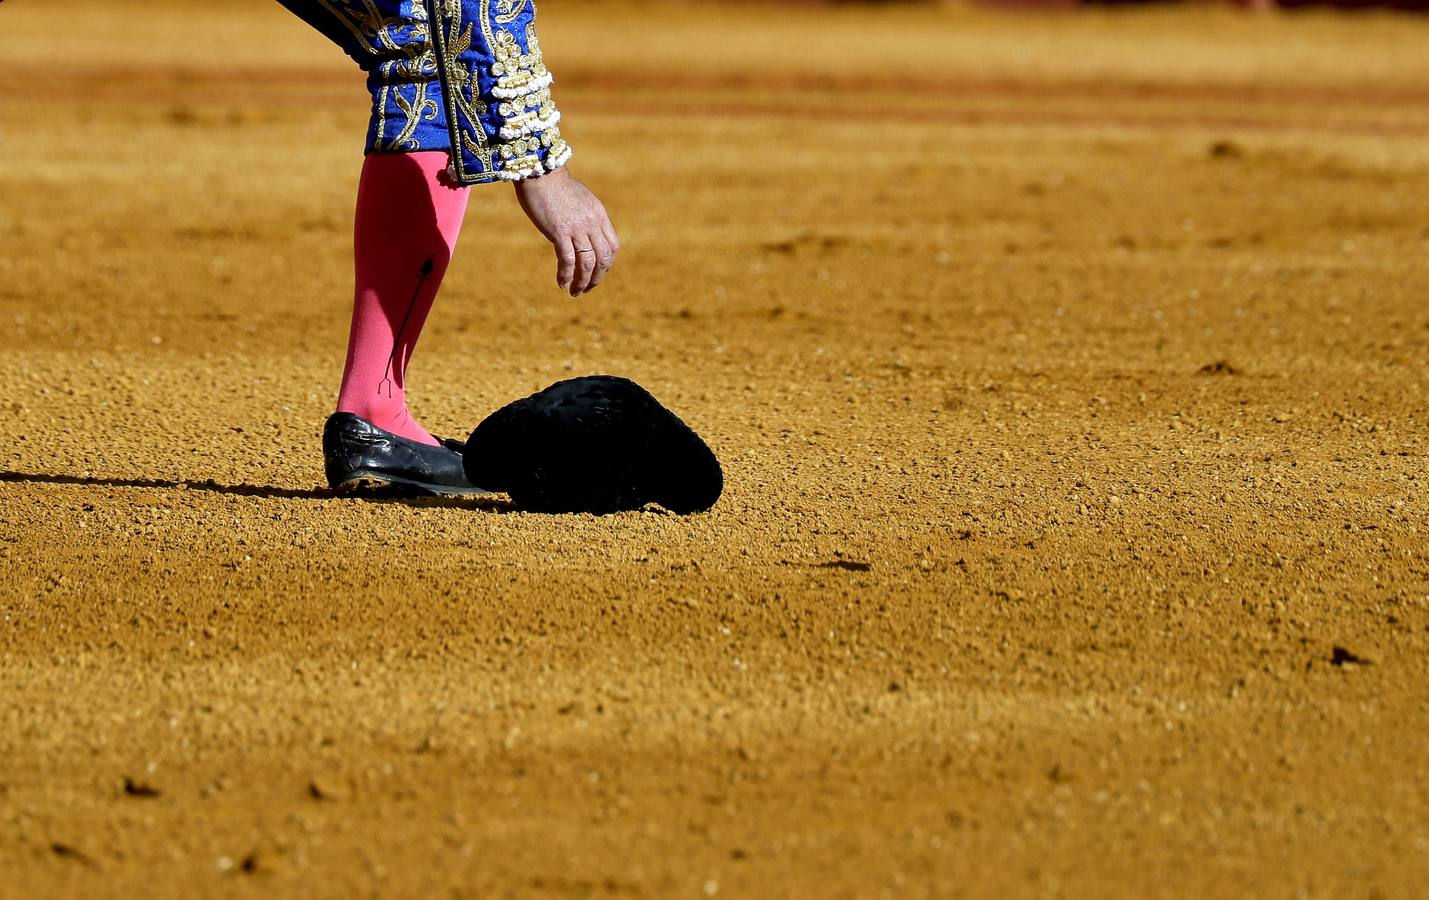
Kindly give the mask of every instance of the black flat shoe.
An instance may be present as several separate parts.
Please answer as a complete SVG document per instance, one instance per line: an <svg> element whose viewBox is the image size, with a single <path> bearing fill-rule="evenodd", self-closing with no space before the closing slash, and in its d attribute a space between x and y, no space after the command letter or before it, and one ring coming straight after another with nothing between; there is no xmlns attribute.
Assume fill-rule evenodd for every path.
<svg viewBox="0 0 1429 900"><path fill-rule="evenodd" d="M443 441L441 446L430 446L383 430L351 413L337 412L328 418L323 431L323 448L326 476L330 487L339 492L347 492L372 489L396 489L431 495L466 495L486 493L469 482L465 476L462 457L463 443L456 441Z"/></svg>
<svg viewBox="0 0 1429 900"><path fill-rule="evenodd" d="M652 501L680 515L709 509L722 494L723 474L715 455L694 431L640 386L627 379L610 376L591 376L564 381L500 409L481 423L471 435L462 456L468 480L490 490L508 492L518 507L536 512L608 512L637 509Z"/></svg>

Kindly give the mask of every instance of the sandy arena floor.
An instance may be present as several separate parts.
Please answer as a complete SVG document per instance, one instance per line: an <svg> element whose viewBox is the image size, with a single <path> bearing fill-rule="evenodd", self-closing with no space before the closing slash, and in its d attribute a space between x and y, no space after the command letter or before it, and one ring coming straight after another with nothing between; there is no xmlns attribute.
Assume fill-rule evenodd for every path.
<svg viewBox="0 0 1429 900"><path fill-rule="evenodd" d="M704 432L727 466L728 491L711 514L547 517L497 503L334 500L322 487L318 432L335 396L350 303L350 215L366 112L360 80L343 57L272 2L11 1L0 7L0 298L6 443L0 462L0 896L600 896L683 897L1159 896L1412 898L1429 874L1429 18L1240 15L1204 7L1042 17L908 10L715 10L550 2L541 20L580 174L606 198L628 246L609 285L578 303L555 291L548 252L502 186L480 188L458 256L411 369L416 411L438 433L462 434L494 407L575 372L634 376Z"/></svg>

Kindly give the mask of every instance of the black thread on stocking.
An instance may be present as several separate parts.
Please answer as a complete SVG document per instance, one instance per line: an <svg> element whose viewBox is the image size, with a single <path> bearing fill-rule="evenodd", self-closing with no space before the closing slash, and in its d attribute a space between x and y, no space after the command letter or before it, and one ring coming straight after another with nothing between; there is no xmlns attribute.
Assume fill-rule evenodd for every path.
<svg viewBox="0 0 1429 900"><path fill-rule="evenodd" d="M429 257L420 268L419 279L401 323L396 333L382 381L379 382L378 389L379 395L382 391L382 386L386 384L386 396L392 398L392 376L396 358L400 349L402 338L413 310L427 279L432 275L435 263L434 257Z"/></svg>

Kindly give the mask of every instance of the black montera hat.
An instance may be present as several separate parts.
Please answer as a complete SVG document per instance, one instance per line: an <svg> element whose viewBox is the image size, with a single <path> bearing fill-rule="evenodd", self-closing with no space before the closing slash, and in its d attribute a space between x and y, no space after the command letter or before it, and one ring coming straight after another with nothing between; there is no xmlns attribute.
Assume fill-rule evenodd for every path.
<svg viewBox="0 0 1429 900"><path fill-rule="evenodd" d="M473 431L464 451L464 470L470 482L488 490L507 492L521 509L540 512L579 512L604 513L641 508L651 501L679 514L708 510L722 494L723 476L717 457L694 431L641 387L629 379L600 375L561 381L533 395L511 403L488 417Z"/></svg>

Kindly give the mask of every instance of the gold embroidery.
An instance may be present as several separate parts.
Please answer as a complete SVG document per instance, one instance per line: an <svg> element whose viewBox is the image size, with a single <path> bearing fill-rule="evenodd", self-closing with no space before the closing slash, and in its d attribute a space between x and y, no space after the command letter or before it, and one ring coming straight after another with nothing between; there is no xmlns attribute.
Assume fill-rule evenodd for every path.
<svg viewBox="0 0 1429 900"><path fill-rule="evenodd" d="M374 55L383 49L392 50L398 49L398 45L391 35L389 30L404 24L402 19L383 16L376 4L376 0L359 0L363 8L359 10L351 8L348 0L318 0L333 17L337 19ZM414 7L414 19L419 11Z"/></svg>
<svg viewBox="0 0 1429 900"><path fill-rule="evenodd" d="M374 146L383 146L386 127L386 117L385 113L391 90L390 85L384 85L375 100L375 118L376 130L373 140Z"/></svg>
<svg viewBox="0 0 1429 900"><path fill-rule="evenodd" d="M516 180L549 171L563 164L571 153L555 126L560 117L550 93L551 76L545 66L533 26L527 26L525 49L511 31L492 26L513 21L525 10L528 0L495 0L496 16L492 10L493 0L479 0L478 22L468 21L464 0L432 0L433 33L449 118L458 148L452 163L459 180L469 183L494 179ZM488 71L494 82L486 93L493 102L489 105L482 98L475 70L462 65L462 56L472 48L474 27L479 27L492 61ZM478 171L468 171L469 160L463 157L474 157ZM487 128L495 131L495 138L489 138Z"/></svg>
<svg viewBox="0 0 1429 900"><path fill-rule="evenodd" d="M517 18L524 10L529 0L498 0L498 11L496 15L497 24L507 24Z"/></svg>
<svg viewBox="0 0 1429 900"><path fill-rule="evenodd" d="M377 0L319 0L323 9L353 35L359 47L372 57L384 58L372 75L381 82L374 98L376 123L374 145L377 149L398 150L420 149L414 137L422 120L431 121L440 117L441 106L431 95L431 83L438 80L436 57L433 50L426 8L423 3L381 3ZM389 125L397 131L389 140ZM385 15L383 9L394 11L396 15Z"/></svg>
<svg viewBox="0 0 1429 900"><path fill-rule="evenodd" d="M428 97L429 84L425 82L415 84L416 96L410 101L399 91L395 92L395 103L407 119L400 132L387 145L389 149L421 149L412 138L422 119L429 121L435 120L440 114L440 107L437 101Z"/></svg>
<svg viewBox="0 0 1429 900"><path fill-rule="evenodd" d="M492 151L487 142L481 122L487 111L486 104L476 96L477 85L472 73L461 65L460 56L472 46L472 23L463 23L462 0L442 0L441 13L451 22L448 27L440 17L433 25L443 75L446 80L445 97L447 101L449 122L452 132L460 135L462 149L480 162L482 173L467 173L462 158L462 152L453 147L453 162L462 180L471 180L473 176L485 176L484 181L494 176Z"/></svg>

